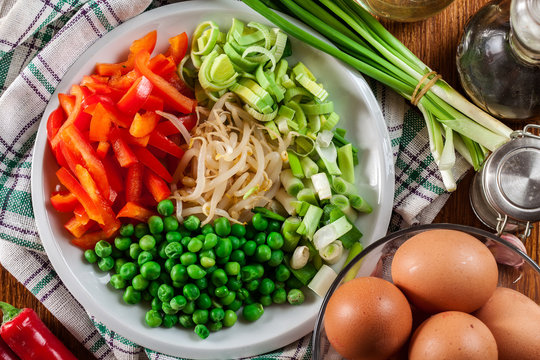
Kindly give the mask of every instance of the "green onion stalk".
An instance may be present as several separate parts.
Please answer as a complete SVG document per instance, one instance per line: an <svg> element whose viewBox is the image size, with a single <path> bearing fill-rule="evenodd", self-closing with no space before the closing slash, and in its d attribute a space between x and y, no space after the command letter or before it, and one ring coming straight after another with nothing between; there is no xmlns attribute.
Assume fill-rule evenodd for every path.
<svg viewBox="0 0 540 360"><path fill-rule="evenodd" d="M382 26L372 15L353 0L244 0L242 1L280 28L296 38L344 62L366 75L390 87L407 99L412 100L419 83L424 86L432 79L434 83L419 101L417 105L426 122L430 143L430 150L441 173L444 184L448 191L455 191L456 185L452 172L455 162L455 151L461 154L476 170L480 169L489 151L493 151L510 140L511 129L499 121L471 103L442 79L434 79L437 75ZM327 38L332 44L312 35L296 26L274 10L278 10L301 21Z"/></svg>

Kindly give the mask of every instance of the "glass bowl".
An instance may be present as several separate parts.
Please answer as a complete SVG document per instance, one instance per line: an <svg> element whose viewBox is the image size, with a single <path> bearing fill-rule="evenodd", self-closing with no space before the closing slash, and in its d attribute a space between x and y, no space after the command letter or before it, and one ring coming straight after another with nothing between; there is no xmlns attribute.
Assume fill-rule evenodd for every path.
<svg viewBox="0 0 540 360"><path fill-rule="evenodd" d="M348 264L344 267L330 287L324 299L316 321L312 339L314 360L343 359L332 347L327 338L324 326L325 309L332 294L344 281L363 276L376 276L391 282L391 264L395 251L406 241L411 237L427 230L442 229L462 231L475 237L483 243L496 244L510 251L518 258L523 259L523 264L519 268L498 263L499 273L498 286L510 288L523 293L540 305L540 267L528 256L512 244L486 231L468 226L449 224L432 224L428 225L418 226L395 232L373 243L367 247Z"/></svg>

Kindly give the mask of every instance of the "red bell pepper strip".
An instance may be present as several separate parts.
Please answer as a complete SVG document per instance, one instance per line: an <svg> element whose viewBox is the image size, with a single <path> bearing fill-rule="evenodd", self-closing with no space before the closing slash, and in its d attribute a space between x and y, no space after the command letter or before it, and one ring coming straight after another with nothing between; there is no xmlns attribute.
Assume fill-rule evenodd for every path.
<svg viewBox="0 0 540 360"><path fill-rule="evenodd" d="M58 149L62 156L66 164L66 165L70 170L73 174L75 172L75 168L77 164L81 164L81 160L70 151L63 142L59 142L58 145Z"/></svg>
<svg viewBox="0 0 540 360"><path fill-rule="evenodd" d="M164 135L167 136L180 133L177 127L170 121L163 121L158 124L156 128L159 131ZM178 117L179 122L181 122L188 131L191 131L195 126L197 122L197 114L189 114L191 115L182 116Z"/></svg>
<svg viewBox="0 0 540 360"><path fill-rule="evenodd" d="M121 167L128 167L138 162L138 160L135 154L124 138L121 133L117 128L113 128L110 133L110 138L115 155L117 160Z"/></svg>
<svg viewBox="0 0 540 360"><path fill-rule="evenodd" d="M130 114L135 114L144 104L150 95L153 89L153 85L145 76L141 76L136 80L120 100L118 101L117 106L119 110L125 113Z"/></svg>
<svg viewBox="0 0 540 360"><path fill-rule="evenodd" d="M107 175L111 188L111 190L118 194L124 191L124 182L123 177L122 170L118 163L113 159L112 154L105 157L102 161L106 171Z"/></svg>
<svg viewBox="0 0 540 360"><path fill-rule="evenodd" d="M129 218L141 221L142 222L147 222L150 217L155 213L143 207L136 203L132 202L127 202L123 208L118 212L117 217L118 218L126 217Z"/></svg>
<svg viewBox="0 0 540 360"><path fill-rule="evenodd" d="M100 212L104 222L102 228L107 235L110 236L120 228L120 222L116 218L114 213L107 198L104 198L98 189L95 183L87 169L80 165L77 165L76 170L76 175L83 187Z"/></svg>
<svg viewBox="0 0 540 360"><path fill-rule="evenodd" d="M89 136L90 141L99 141L103 142L107 141L111 126L112 122L110 113L101 103L97 103L91 118Z"/></svg>
<svg viewBox="0 0 540 360"><path fill-rule="evenodd" d="M132 86L132 85L141 75L137 70L133 69L132 70L123 75L116 75L111 77L109 81L109 85L112 89L116 89L121 90L124 92Z"/></svg>
<svg viewBox="0 0 540 360"><path fill-rule="evenodd" d="M129 71L126 66L122 63L115 63L117 64L109 63L100 63L96 64L96 69L95 69L97 73L98 74L102 76L110 76L119 75L128 71Z"/></svg>
<svg viewBox="0 0 540 360"><path fill-rule="evenodd" d="M176 70L177 66L173 57L171 56L166 56L163 54L158 54L149 61L148 67L156 74L162 76L166 76L170 74Z"/></svg>
<svg viewBox="0 0 540 360"><path fill-rule="evenodd" d="M60 136L64 130L66 128L73 124L81 111L81 105L83 98L83 91L79 85L72 85L71 93L75 95L75 99L76 99L73 111L69 115L65 122L64 122L51 142L51 145L55 148L60 140Z"/></svg>
<svg viewBox="0 0 540 360"><path fill-rule="evenodd" d="M105 240L110 241L111 237L106 235L105 231L97 231L90 233L85 234L82 236L77 238L77 237L73 238L71 242L76 246L80 248L85 250L90 249L94 249L97 242L101 240Z"/></svg>
<svg viewBox="0 0 540 360"><path fill-rule="evenodd" d="M154 172L168 183L172 183L172 177L165 167L148 149L141 147L135 147L134 150L136 156L142 164Z"/></svg>
<svg viewBox="0 0 540 360"><path fill-rule="evenodd" d="M119 129L119 130L123 137L127 142L127 143L131 145L135 145L145 147L147 146L151 135L147 135L143 137L135 137L131 135L127 129Z"/></svg>
<svg viewBox="0 0 540 360"><path fill-rule="evenodd" d="M79 204L78 204L74 210L73 212L75 217L84 225L86 225L90 220L90 219L83 206Z"/></svg>
<svg viewBox="0 0 540 360"><path fill-rule="evenodd" d="M0 338L0 360L20 360L20 359L9 347L1 337Z"/></svg>
<svg viewBox="0 0 540 360"><path fill-rule="evenodd" d="M165 181L150 170L146 169L144 173L144 177L143 179L145 187L147 188L157 202L161 201L168 198L172 194L168 184Z"/></svg>
<svg viewBox="0 0 540 360"><path fill-rule="evenodd" d="M143 173L144 169L142 164L138 163L131 165L128 169L126 179L125 187L126 191L126 202L134 202L138 203L141 197L143 184Z"/></svg>
<svg viewBox="0 0 540 360"><path fill-rule="evenodd" d="M159 97L154 95L150 95L145 103L143 104L142 109L149 111L163 111L164 105L164 101Z"/></svg>
<svg viewBox="0 0 540 360"><path fill-rule="evenodd" d="M79 202L83 206L87 213L90 218L98 223L103 225L104 223L101 213L97 207L94 203L89 195L74 176L65 168L61 167L56 173L57 176L61 184L69 190L76 197Z"/></svg>
<svg viewBox="0 0 540 360"><path fill-rule="evenodd" d="M92 93L97 94L107 94L111 93L111 89L108 85L108 77L104 76L96 75L90 75L92 76L84 75L80 85L88 88Z"/></svg>
<svg viewBox="0 0 540 360"><path fill-rule="evenodd" d="M68 192L59 192L53 194L50 198L51 205L55 208L56 211L61 212L70 212L74 211L77 206L80 205L76 197L72 193Z"/></svg>
<svg viewBox="0 0 540 360"><path fill-rule="evenodd" d="M150 136L149 145L153 146L174 156L181 159L185 151L172 141L169 139L156 129L152 133Z"/></svg>
<svg viewBox="0 0 540 360"><path fill-rule="evenodd" d="M166 81L167 81L179 92L183 95L189 98L195 98L195 96L193 90L188 87L185 83L178 75L176 72L172 72L165 77L164 77Z"/></svg>
<svg viewBox="0 0 540 360"><path fill-rule="evenodd" d="M152 72L148 67L148 62L150 55L148 51L140 51L135 57L135 68L144 76L146 76L155 87L163 96L165 101L176 110L182 113L190 113L194 112L196 105L196 100L189 98L182 94L172 85L162 77Z"/></svg>
<svg viewBox="0 0 540 360"><path fill-rule="evenodd" d="M133 67L135 58L138 53L143 52L148 52L150 55L153 51L157 40L157 31L153 30L141 38L136 40L131 44L130 48L130 52L125 65Z"/></svg>
<svg viewBox="0 0 540 360"><path fill-rule="evenodd" d="M176 64L179 64L181 60L185 57L188 47L188 35L184 32L169 39L170 46L167 53L172 56Z"/></svg>
<svg viewBox="0 0 540 360"><path fill-rule="evenodd" d="M23 360L32 360L36 359L45 360L78 360L65 346L46 326L40 319L36 313L30 308L18 309L7 303L0 302L0 309L3 313L3 322L0 330L0 334L2 338L11 349Z"/></svg>
<svg viewBox="0 0 540 360"><path fill-rule="evenodd" d="M61 127L63 122L65 121L65 116L62 108L60 106L52 112L49 116L47 122L47 138L50 146L55 156L57 163L62 166L67 166L66 162L61 153L58 146L54 147L52 145L52 140L56 135Z"/></svg>
<svg viewBox="0 0 540 360"><path fill-rule="evenodd" d="M74 95L65 94L61 92L58 96L60 106L63 110L65 115L68 116L72 113L75 107L75 105L76 99Z"/></svg>
<svg viewBox="0 0 540 360"><path fill-rule="evenodd" d="M109 149L111 146L109 142L105 141L100 141L98 144L96 151L97 156L102 160L106 157L107 154Z"/></svg>
<svg viewBox="0 0 540 360"><path fill-rule="evenodd" d="M82 220L77 217L78 216L73 216L64 226L74 237L78 238L82 236L89 230L94 226L95 222L91 221L87 221L85 224L83 220Z"/></svg>
<svg viewBox="0 0 540 360"><path fill-rule="evenodd" d="M130 134L135 137L143 137L149 135L155 128L159 122L160 116L155 113L156 112L148 111L142 115L137 113L134 118L129 130Z"/></svg>
<svg viewBox="0 0 540 360"><path fill-rule="evenodd" d="M82 159L85 166L92 175L93 178L96 182L100 191L105 198L109 198L110 192L110 188L103 164L97 156L95 151L88 141L84 137L78 129L74 126L67 126L60 135L67 148L73 153L79 155Z"/></svg>

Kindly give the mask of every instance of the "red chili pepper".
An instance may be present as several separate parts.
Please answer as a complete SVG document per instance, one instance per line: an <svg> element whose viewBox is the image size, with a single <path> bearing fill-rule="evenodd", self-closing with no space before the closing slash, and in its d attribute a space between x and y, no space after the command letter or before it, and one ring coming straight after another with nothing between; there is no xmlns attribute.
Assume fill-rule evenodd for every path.
<svg viewBox="0 0 540 360"><path fill-rule="evenodd" d="M0 360L20 360L20 359L9 347L0 336Z"/></svg>
<svg viewBox="0 0 540 360"><path fill-rule="evenodd" d="M78 360L65 346L46 326L40 319L36 313L30 308L18 309L7 303L0 302L0 308L3 313L3 321L0 334L2 338L13 351L23 360Z"/></svg>

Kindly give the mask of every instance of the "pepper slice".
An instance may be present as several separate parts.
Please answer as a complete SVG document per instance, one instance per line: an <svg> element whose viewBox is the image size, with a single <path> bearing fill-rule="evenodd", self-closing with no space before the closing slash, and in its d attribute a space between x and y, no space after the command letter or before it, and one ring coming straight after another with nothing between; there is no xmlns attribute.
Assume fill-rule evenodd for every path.
<svg viewBox="0 0 540 360"><path fill-rule="evenodd" d="M0 334L2 338L11 349L23 360L35 359L46 360L78 360L65 346L46 326L40 319L36 313L30 308L18 309L7 303L0 302L0 309L3 313L3 322L0 330Z"/></svg>
<svg viewBox="0 0 540 360"><path fill-rule="evenodd" d="M145 148L141 147L135 147L134 150L136 156L142 164L154 172L168 183L172 183L172 176L165 167L150 151Z"/></svg>
<svg viewBox="0 0 540 360"><path fill-rule="evenodd" d="M149 191L157 202L167 199L171 195L171 191L168 184L165 181L150 170L146 169L144 173L144 185Z"/></svg>
<svg viewBox="0 0 540 360"><path fill-rule="evenodd" d="M64 226L74 237L78 238L82 236L95 225L95 222L91 221L87 221L86 223L76 216L73 216Z"/></svg>
<svg viewBox="0 0 540 360"><path fill-rule="evenodd" d="M178 158L181 158L185 151L181 148L171 140L165 136L158 130L154 130L150 136L149 145L153 146Z"/></svg>
<svg viewBox="0 0 540 360"><path fill-rule="evenodd" d="M185 56L187 52L189 40L188 42L188 35L184 32L169 39L170 46L167 52L169 54L172 56L177 65Z"/></svg>
<svg viewBox="0 0 540 360"><path fill-rule="evenodd" d="M149 135L155 128L159 122L160 116L155 113L156 112L148 111L142 115L137 113L134 118L129 130L130 134L135 137L143 137Z"/></svg>
<svg viewBox="0 0 540 360"><path fill-rule="evenodd" d="M126 202L139 202L141 197L143 182L143 165L139 163L131 165L128 169L125 188L126 188Z"/></svg>
<svg viewBox="0 0 540 360"><path fill-rule="evenodd" d="M94 111L91 118L90 125L89 138L91 141L95 141L106 142L110 131L112 122L110 113L99 101L95 107Z"/></svg>
<svg viewBox="0 0 540 360"><path fill-rule="evenodd" d="M101 240L106 240L109 238L104 231L95 231L97 232L87 233L80 237L76 237L71 240L72 244L80 248L85 250L90 249L94 249L97 242Z"/></svg>
<svg viewBox="0 0 540 360"><path fill-rule="evenodd" d="M58 192L53 194L50 198L51 205L59 212L69 212L74 211L77 206L80 205L79 202L73 193L69 192Z"/></svg>
<svg viewBox="0 0 540 360"><path fill-rule="evenodd" d="M196 100L189 98L181 93L172 85L162 77L152 72L148 67L148 61L151 55L146 51L140 51L135 57L135 68L144 76L146 76L164 98L165 101L174 109L182 113L190 113L194 112L196 105Z"/></svg>
<svg viewBox="0 0 540 360"><path fill-rule="evenodd" d="M156 129L166 136L170 136L171 135L180 133L177 127L170 121L163 121L158 124ZM182 116L178 117L179 122L181 122L188 131L191 131L195 126L197 122L197 118L196 114L189 114L191 115Z"/></svg>
<svg viewBox="0 0 540 360"><path fill-rule="evenodd" d="M67 118L51 141L52 148L55 148L60 140L60 136L64 130L66 128L73 124L79 115L81 111L81 105L83 98L83 91L79 85L73 85L71 91L72 94L75 95L75 102L74 107Z"/></svg>
<svg viewBox="0 0 540 360"><path fill-rule="evenodd" d="M119 130L115 128L113 128L110 133L110 138L115 155L117 160L121 167L128 167L138 162L138 160L135 154L124 138Z"/></svg>
<svg viewBox="0 0 540 360"><path fill-rule="evenodd" d="M136 80L122 98L118 101L117 106L119 110L125 113L130 114L135 114L144 104L150 95L153 89L153 85L145 76L141 76Z"/></svg>
<svg viewBox="0 0 540 360"><path fill-rule="evenodd" d="M154 213L138 204L133 202L127 202L123 208L117 213L117 218L125 217L141 221L142 222L147 222L148 220Z"/></svg>

